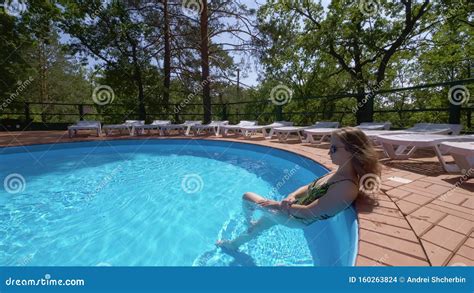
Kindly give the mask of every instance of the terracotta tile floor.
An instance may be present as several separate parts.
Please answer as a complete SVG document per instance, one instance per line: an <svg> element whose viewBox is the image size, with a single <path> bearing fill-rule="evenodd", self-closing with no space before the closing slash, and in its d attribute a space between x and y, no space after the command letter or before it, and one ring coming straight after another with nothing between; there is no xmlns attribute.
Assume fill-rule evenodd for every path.
<svg viewBox="0 0 474 293"><path fill-rule="evenodd" d="M426 151L419 154L416 158L406 161L392 161L383 158L383 152L379 152L383 167L381 190L370 198L359 198L357 204L360 237L357 266L419 266L474 265L474 179L467 180L460 175L449 175L444 172L433 153ZM66 131L31 131L29 132L0 132L0 146L7 146L112 139L129 139L129 136L115 137L98 137L82 135L72 139L68 138ZM289 150L313 159L331 169L335 168L328 157L328 144L314 145L297 143L296 141L283 144L275 140L232 138L225 138L225 140L251 143ZM141 136L137 139L162 139L156 136ZM209 136L205 139L224 139Z"/></svg>

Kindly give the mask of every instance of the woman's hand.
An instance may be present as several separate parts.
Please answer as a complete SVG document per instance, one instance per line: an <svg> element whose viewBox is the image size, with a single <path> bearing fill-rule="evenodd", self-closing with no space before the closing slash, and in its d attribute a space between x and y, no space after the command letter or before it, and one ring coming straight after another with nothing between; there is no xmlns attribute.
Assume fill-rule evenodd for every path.
<svg viewBox="0 0 474 293"><path fill-rule="evenodd" d="M259 203L258 203L261 207L271 209L279 210L281 207L281 203L277 201L271 200L266 200Z"/></svg>
<svg viewBox="0 0 474 293"><path fill-rule="evenodd" d="M296 197L293 195L291 195L286 198L281 201L284 202L286 202L284 201L291 203L295 202L296 201Z"/></svg>
<svg viewBox="0 0 474 293"><path fill-rule="evenodd" d="M285 212L289 214L289 210L291 206L294 202L295 201L291 201L287 199L283 200L280 204L280 209Z"/></svg>
<svg viewBox="0 0 474 293"><path fill-rule="evenodd" d="M288 197L282 200L282 202L287 202L288 204L292 204L296 202L297 201L296 198L297 197L291 196Z"/></svg>

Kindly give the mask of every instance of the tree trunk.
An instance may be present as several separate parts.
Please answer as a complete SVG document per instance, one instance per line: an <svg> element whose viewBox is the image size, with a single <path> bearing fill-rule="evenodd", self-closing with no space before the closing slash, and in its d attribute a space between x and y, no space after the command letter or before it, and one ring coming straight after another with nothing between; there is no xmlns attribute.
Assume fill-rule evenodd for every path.
<svg viewBox="0 0 474 293"><path fill-rule="evenodd" d="M208 9L207 0L202 2L202 9L200 17L201 52L201 64L202 70L201 79L203 90L203 107L204 113L203 122L208 124L211 120L211 114L212 116L211 107L210 87L209 74L209 49L208 26Z"/></svg>
<svg viewBox="0 0 474 293"><path fill-rule="evenodd" d="M170 34L170 23L168 9L168 0L163 0L164 14L164 83L163 102L165 111L169 109L170 84L171 78L171 57Z"/></svg>
<svg viewBox="0 0 474 293"><path fill-rule="evenodd" d="M373 122L373 115L374 97L372 93L366 94L365 92L365 88L362 84L362 86L358 86L357 91L357 111L356 115L357 123L358 125L362 123L363 122Z"/></svg>
<svg viewBox="0 0 474 293"><path fill-rule="evenodd" d="M138 63L137 53L136 50L136 46L132 45L132 50L134 66L134 76L138 89L138 107L139 119L142 120L146 120L146 112L144 100L144 93L142 75L141 71L140 66Z"/></svg>
<svg viewBox="0 0 474 293"><path fill-rule="evenodd" d="M47 73L47 68L46 45L43 39L39 39L38 49L39 69L39 73L40 79L39 77L40 89L40 102L45 104L48 100L48 96ZM41 104L41 120L43 123L47 122L47 117L46 113L48 105Z"/></svg>

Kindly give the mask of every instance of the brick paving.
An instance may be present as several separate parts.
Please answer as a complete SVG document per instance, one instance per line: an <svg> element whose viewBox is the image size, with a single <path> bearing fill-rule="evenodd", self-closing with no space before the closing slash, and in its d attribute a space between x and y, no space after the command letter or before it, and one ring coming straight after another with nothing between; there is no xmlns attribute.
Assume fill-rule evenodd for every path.
<svg viewBox="0 0 474 293"><path fill-rule="evenodd" d="M383 166L381 190L370 198L366 197L358 199L356 203L359 226L359 249L356 264L360 266L425 266L474 265L474 179L467 179L459 175L445 173L433 153L429 151L423 152L412 159L404 161L387 160L380 150L380 156ZM27 131L23 132L0 132L0 146L14 146L34 144L55 143L112 139L129 139L129 136L99 137L83 135L72 139L68 138L66 131ZM280 143L276 140L266 140L260 137L249 139L235 137L223 138L209 136L205 139L218 139L251 143L288 150L310 158L330 169L334 169L328 154L328 144L313 145L291 141L287 143ZM157 136L140 136L133 139L163 139ZM448 155L447 160L452 160Z"/></svg>

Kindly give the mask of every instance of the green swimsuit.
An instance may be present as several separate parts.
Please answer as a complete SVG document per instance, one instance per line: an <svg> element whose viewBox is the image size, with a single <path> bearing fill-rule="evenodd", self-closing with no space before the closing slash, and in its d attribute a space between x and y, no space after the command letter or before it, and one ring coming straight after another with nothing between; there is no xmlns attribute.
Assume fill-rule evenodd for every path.
<svg viewBox="0 0 474 293"><path fill-rule="evenodd" d="M293 204L304 205L308 205L316 200L321 198L326 195L330 187L335 184L340 182L349 180L350 181L357 185L352 179L343 179L335 181L330 183L326 182L321 185L318 185L317 182L321 178L319 178L313 182L309 185L307 195L297 199ZM293 217L297 219L302 221L304 224L309 225L314 222L318 220L325 220L330 218L335 215L327 215L325 214L311 219L301 218L294 216Z"/></svg>

